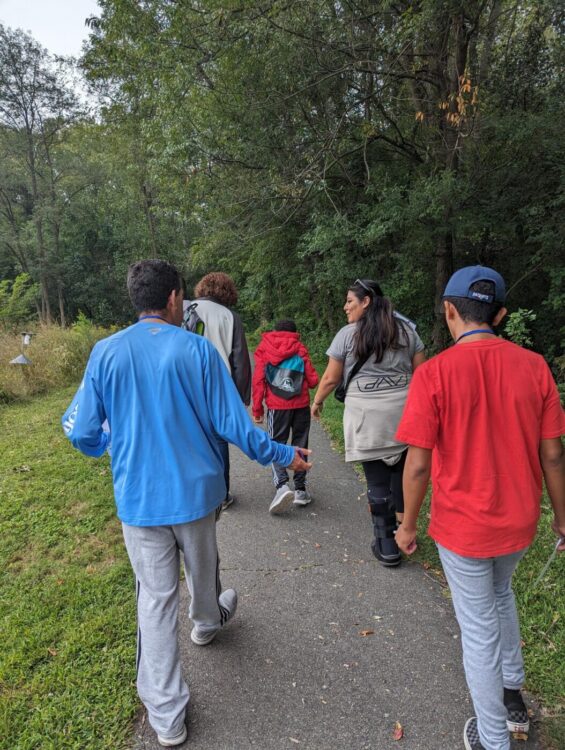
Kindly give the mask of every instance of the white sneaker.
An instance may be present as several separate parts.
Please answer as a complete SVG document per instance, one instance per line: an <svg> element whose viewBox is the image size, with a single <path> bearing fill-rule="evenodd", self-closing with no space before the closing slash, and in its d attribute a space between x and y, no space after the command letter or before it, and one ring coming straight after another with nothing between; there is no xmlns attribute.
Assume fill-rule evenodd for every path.
<svg viewBox="0 0 565 750"><path fill-rule="evenodd" d="M184 724L181 732L177 735L173 737L163 737L157 733L157 738L160 745L164 747L171 747L179 745L185 742L187 735L187 729Z"/></svg>
<svg viewBox="0 0 565 750"><path fill-rule="evenodd" d="M312 497L308 491L305 489L303 490L295 490L294 495L294 499L293 501L295 505L301 506L305 506L312 502Z"/></svg>
<svg viewBox="0 0 565 750"><path fill-rule="evenodd" d="M275 496L269 507L269 512L272 514L279 514L285 512L292 506L294 498L294 493L289 488L288 484L286 484L277 489Z"/></svg>
<svg viewBox="0 0 565 750"><path fill-rule="evenodd" d="M219 595L218 602L221 614L221 626L212 630L200 630L195 626L192 630L190 636L193 643L200 646L205 646L212 642L217 634L220 628L224 626L235 614L237 607L238 598L237 593L234 589L227 589Z"/></svg>

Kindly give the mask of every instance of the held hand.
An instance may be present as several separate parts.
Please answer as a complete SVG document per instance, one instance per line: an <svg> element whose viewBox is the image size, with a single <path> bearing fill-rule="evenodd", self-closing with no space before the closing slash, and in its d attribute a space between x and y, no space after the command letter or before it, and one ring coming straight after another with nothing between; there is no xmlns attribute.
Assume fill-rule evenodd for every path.
<svg viewBox="0 0 565 750"><path fill-rule="evenodd" d="M255 417L254 415L253 420L253 422L257 425L262 425L263 423L263 417Z"/></svg>
<svg viewBox="0 0 565 750"><path fill-rule="evenodd" d="M312 467L312 463L305 461L303 457L310 455L312 451L308 449L294 447L295 454L292 462L287 468L294 471L308 471Z"/></svg>
<svg viewBox="0 0 565 750"><path fill-rule="evenodd" d="M401 551L408 555L412 554L417 550L416 535L416 530L413 531L405 529L402 523L397 530L395 536L396 542Z"/></svg>
<svg viewBox="0 0 565 750"><path fill-rule="evenodd" d="M323 403L317 403L314 401L311 406L311 416L319 421L323 407Z"/></svg>

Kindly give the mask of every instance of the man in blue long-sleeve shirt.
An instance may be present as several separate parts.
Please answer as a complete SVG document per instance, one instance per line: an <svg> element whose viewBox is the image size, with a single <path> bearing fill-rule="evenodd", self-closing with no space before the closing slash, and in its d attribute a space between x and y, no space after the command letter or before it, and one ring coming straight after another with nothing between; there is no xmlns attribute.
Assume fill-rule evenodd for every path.
<svg viewBox="0 0 565 750"><path fill-rule="evenodd" d="M82 383L63 418L63 428L74 446L87 455L99 457L111 446L113 483L118 516L122 522L124 538L137 583L138 628L137 687L161 746L180 745L186 738L185 715L189 697L188 687L182 676L177 640L179 550L183 557L191 600L189 613L194 625L190 638L198 645L207 645L235 612L238 594L232 589L221 592L215 525L216 511L227 493L217 435L238 446L246 455L264 465L275 462L299 471L310 467L295 448L273 442L266 433L252 425L227 369L216 350L205 339L181 329L183 296L180 277L175 268L160 259L136 262L128 272L128 292L139 317L138 323L96 344L91 354ZM110 433L102 428L107 419Z"/></svg>

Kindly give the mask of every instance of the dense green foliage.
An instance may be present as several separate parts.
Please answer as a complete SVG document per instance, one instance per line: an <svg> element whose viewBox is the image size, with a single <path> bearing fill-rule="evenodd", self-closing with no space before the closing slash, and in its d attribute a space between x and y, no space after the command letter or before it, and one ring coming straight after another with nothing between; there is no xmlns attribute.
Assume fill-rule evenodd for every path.
<svg viewBox="0 0 565 750"><path fill-rule="evenodd" d="M532 344L557 365L563 333L562 263L563 82L558 73L564 57L562 8L555 0L466 2L459 0L379 1L183 0L101 0L101 17L90 19L91 36L81 64L100 103L97 117L88 114L73 95L66 70L25 35L1 29L0 60L0 238L1 278L12 281L24 271L39 285L38 311L42 318L74 319L79 309L101 324L128 322L130 313L123 287L126 264L136 257L162 256L179 263L190 285L202 272L219 268L233 274L241 289L241 310L252 328L281 315L294 315L304 329L325 338L343 322L340 312L345 287L356 275L377 277L399 308L417 320L426 341L435 349L443 345L444 330L436 303L452 268L477 262L494 265L509 279L509 310L532 309L537 317L529 321Z"/></svg>

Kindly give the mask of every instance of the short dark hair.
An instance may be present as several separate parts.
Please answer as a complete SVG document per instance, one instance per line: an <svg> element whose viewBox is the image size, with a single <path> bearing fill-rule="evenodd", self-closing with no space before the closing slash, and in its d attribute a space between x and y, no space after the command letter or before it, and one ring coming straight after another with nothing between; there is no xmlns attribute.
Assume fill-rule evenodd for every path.
<svg viewBox="0 0 565 750"><path fill-rule="evenodd" d="M297 332L297 328L296 324L293 320L287 319L283 319L276 322L273 330L278 331Z"/></svg>
<svg viewBox="0 0 565 750"><path fill-rule="evenodd" d="M174 266L165 261L156 259L150 259L137 262L131 265L128 270L127 285L129 295L136 312L159 311L166 309L168 299L172 291L179 292L182 286L182 281L180 275Z"/></svg>
<svg viewBox="0 0 565 750"><path fill-rule="evenodd" d="M491 326L494 319L502 307L502 303L494 301L489 303L479 301L475 299L460 297L445 297L446 300L453 304L461 318L465 322L485 323ZM476 292L494 297L495 291L495 284L491 281L478 281L471 285L470 290Z"/></svg>

